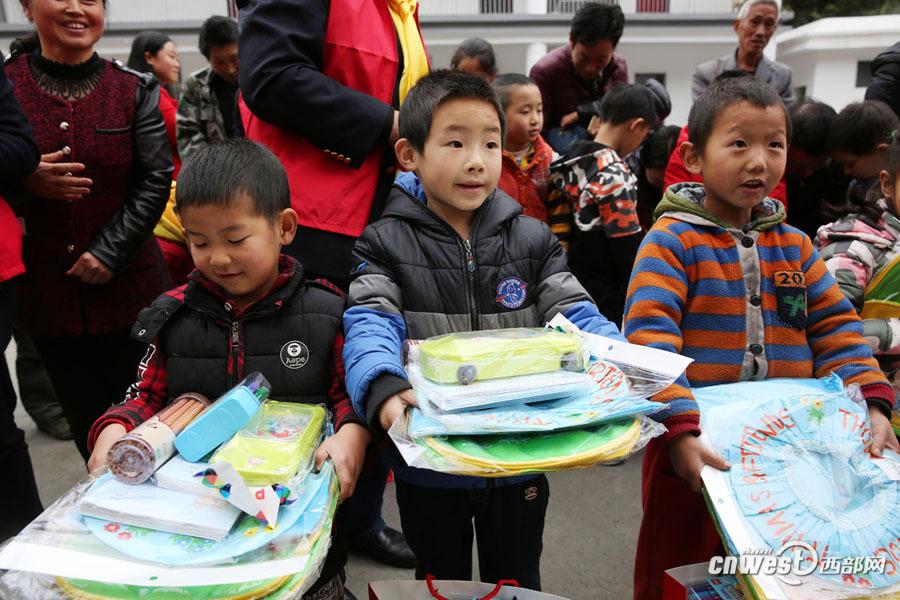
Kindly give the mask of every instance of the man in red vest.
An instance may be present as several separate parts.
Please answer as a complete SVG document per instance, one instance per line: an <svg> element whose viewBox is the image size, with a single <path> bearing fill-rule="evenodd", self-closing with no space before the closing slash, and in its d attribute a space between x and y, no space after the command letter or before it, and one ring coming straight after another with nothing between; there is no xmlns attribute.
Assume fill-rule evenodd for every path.
<svg viewBox="0 0 900 600"><path fill-rule="evenodd" d="M396 165L393 145L398 137L398 108L407 91L428 71L428 60L418 23L417 0L239 0L240 14L239 60L240 64L241 114L247 137L265 145L277 155L288 171L292 206L299 215L298 235L286 250L303 264L308 277L324 277L347 290L354 243L367 224L379 218L393 182ZM350 512L351 544L385 563L411 568L416 560L401 533L385 526L380 514L388 464L380 456L372 470L364 470L353 497L341 507Z"/></svg>

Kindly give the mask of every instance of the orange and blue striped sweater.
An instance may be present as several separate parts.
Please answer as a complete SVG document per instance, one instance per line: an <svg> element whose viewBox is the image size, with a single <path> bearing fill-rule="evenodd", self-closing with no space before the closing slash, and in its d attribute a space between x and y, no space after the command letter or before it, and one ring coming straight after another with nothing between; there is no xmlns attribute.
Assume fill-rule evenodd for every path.
<svg viewBox="0 0 900 600"><path fill-rule="evenodd" d="M862 324L804 232L784 223L785 210L778 200L766 199L755 208L750 223L738 229L719 220L703 208L704 190L702 183L682 183L671 186L656 211L657 220L640 247L629 285L623 330L630 342L674 352L695 359L676 382L652 398L669 406L653 416L668 427L667 440L685 432L699 433L699 410L690 388L759 379L822 377L834 371L847 384L859 384L868 402L889 414L895 397L862 335Z"/></svg>

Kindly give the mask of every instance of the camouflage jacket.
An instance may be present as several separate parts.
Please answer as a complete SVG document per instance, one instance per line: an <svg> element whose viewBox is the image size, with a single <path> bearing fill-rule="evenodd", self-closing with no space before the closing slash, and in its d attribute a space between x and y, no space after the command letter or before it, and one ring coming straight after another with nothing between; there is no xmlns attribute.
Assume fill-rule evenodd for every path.
<svg viewBox="0 0 900 600"><path fill-rule="evenodd" d="M819 229L816 241L827 267L838 283L841 290L859 312L863 313L870 284L887 268L895 264L895 260L900 254L900 219L890 211L884 199L878 201L878 206L883 212L877 221L863 214L851 214ZM896 317L880 318L864 318L864 334L876 354L900 355L900 318Z"/></svg>
<svg viewBox="0 0 900 600"><path fill-rule="evenodd" d="M186 81L179 103L176 121L176 131L179 154L182 160L187 160L191 154L213 142L227 139L225 124L218 102L210 86L211 68L206 68L195 73Z"/></svg>
<svg viewBox="0 0 900 600"><path fill-rule="evenodd" d="M563 158L551 165L551 196L561 193L568 197L576 226L580 231L603 231L609 239L637 234L642 231L636 211L637 191L637 178L614 149L592 142L580 143L576 143Z"/></svg>

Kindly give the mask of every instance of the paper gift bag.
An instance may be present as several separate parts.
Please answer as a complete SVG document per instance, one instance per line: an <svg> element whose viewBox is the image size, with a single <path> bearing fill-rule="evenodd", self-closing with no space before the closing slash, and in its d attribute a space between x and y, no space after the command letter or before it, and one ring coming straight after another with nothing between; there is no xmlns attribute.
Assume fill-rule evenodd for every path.
<svg viewBox="0 0 900 600"><path fill-rule="evenodd" d="M488 584L479 582L434 580L422 581L407 581L382 581L369 583L369 600L532 600L570 600L563 597L512 586Z"/></svg>

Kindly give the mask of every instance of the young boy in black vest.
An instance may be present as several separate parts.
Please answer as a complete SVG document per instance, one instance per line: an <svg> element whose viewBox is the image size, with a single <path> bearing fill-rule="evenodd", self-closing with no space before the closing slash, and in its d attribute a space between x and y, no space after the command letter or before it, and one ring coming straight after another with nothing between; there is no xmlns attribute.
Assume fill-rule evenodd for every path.
<svg viewBox="0 0 900 600"><path fill-rule="evenodd" d="M87 441L92 452L88 465L91 472L103 466L111 444L184 392L198 392L213 400L254 371L260 371L272 384L271 396L277 400L328 405L333 412L335 434L324 441L315 456L318 468L326 458L332 460L340 481L342 501L352 494L371 435L353 411L344 386L342 316L345 298L327 282L304 280L302 265L279 251L295 237L298 215L291 209L287 176L277 158L260 145L243 139L214 144L185 163L178 181L176 205L196 268L187 284L165 293L140 313L132 334L149 346L139 368L137 381L129 390L123 403L111 407L92 427ZM310 591L317 598L341 598L343 593L338 574L347 560L340 510L335 520L332 547L319 580ZM288 360L287 349L300 345L306 361Z"/></svg>

